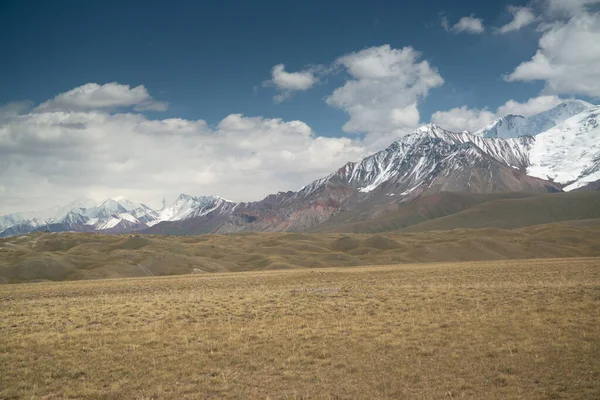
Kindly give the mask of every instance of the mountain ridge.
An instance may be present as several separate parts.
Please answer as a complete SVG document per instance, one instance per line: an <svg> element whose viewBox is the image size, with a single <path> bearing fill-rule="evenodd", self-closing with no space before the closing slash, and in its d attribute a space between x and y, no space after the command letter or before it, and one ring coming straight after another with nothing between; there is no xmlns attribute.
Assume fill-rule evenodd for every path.
<svg viewBox="0 0 600 400"><path fill-rule="evenodd" d="M545 132L515 137L486 137L487 133L451 132L433 124L424 125L381 150L358 161L347 163L335 171L302 187L297 191L279 192L253 202L233 202L218 196L191 196L183 193L171 204L155 209L121 196L111 198L92 205L88 199L79 199L64 207L55 207L39 213L18 213L0 217L0 237L42 230L116 233L136 231L169 234L226 233L244 231L303 231L310 230L341 214L355 212L360 209L371 210L360 214L369 219L395 202L409 202L414 198L442 192L481 193L544 193L588 187L593 188L593 182L600 180L600 107L585 102L572 100L541 113L526 118L537 126L555 124Z"/></svg>
<svg viewBox="0 0 600 400"><path fill-rule="evenodd" d="M509 114L503 117L497 119L489 125L473 133L486 138L512 138L522 136L535 136L552 128L569 118L596 106L592 104L581 100L571 99L565 101L550 109L527 117L521 115Z"/></svg>

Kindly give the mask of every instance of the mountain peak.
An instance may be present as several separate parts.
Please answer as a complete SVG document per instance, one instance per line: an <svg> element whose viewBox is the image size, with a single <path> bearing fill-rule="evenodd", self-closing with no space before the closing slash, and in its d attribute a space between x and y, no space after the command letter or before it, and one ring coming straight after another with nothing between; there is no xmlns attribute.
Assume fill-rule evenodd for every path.
<svg viewBox="0 0 600 400"><path fill-rule="evenodd" d="M177 198L177 200L189 200L194 198L193 196L183 193L181 193Z"/></svg>
<svg viewBox="0 0 600 400"><path fill-rule="evenodd" d="M581 107L587 109L592 108L597 106L593 104L582 100L576 99L567 99L561 103L557 106L554 108L565 107L571 107L569 106Z"/></svg>
<svg viewBox="0 0 600 400"><path fill-rule="evenodd" d="M128 199L124 196L114 196L116 197L112 197L108 200L112 200L116 202L128 201Z"/></svg>
<svg viewBox="0 0 600 400"><path fill-rule="evenodd" d="M480 135L448 131L433 123L423 125L392 143L388 147L357 162L349 162L336 171L305 186L297 192L281 192L266 196L264 200L250 203L235 203L218 196L194 196L181 193L173 203L156 210L119 195L87 207L87 201L76 201L63 208L59 219L54 209L49 217L34 219L38 214L0 216L0 233L17 234L34 230L52 224L54 229L111 232L129 232L148 228L163 222L154 232L168 233L169 226L178 226L188 233L191 226L199 227L195 232L229 232L243 230L305 230L347 210L365 207L439 191L470 192L526 191L537 192L572 190L600 180L600 107L580 100L568 100L551 109L528 117L511 114L497 120Z"/></svg>
<svg viewBox="0 0 600 400"><path fill-rule="evenodd" d="M445 129L435 124L431 123L418 127L414 133L425 134L432 134L436 135L440 133L440 132L443 133L447 132Z"/></svg>
<svg viewBox="0 0 600 400"><path fill-rule="evenodd" d="M573 99L569 99L548 110L526 117L518 115L510 114L498 119L491 124L475 132L476 135L488 138L513 138L521 136L535 136L556 126L566 120L596 106L592 104L581 100Z"/></svg>
<svg viewBox="0 0 600 400"><path fill-rule="evenodd" d="M133 201L124 196L116 196L107 199L102 202L99 206L110 204L117 204L128 210L131 210L143 206L139 203L135 201Z"/></svg>
<svg viewBox="0 0 600 400"><path fill-rule="evenodd" d="M528 170L528 174L546 179L551 179L565 184L565 190L570 191L600 179L600 106L595 106L567 119L554 127L536 136L536 146L530 154L531 166Z"/></svg>

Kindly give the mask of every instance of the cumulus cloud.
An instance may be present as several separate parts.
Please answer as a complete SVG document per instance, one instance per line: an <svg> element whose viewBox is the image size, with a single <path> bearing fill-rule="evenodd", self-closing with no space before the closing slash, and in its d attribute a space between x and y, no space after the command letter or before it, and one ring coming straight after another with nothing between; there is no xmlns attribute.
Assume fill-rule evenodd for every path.
<svg viewBox="0 0 600 400"><path fill-rule="evenodd" d="M484 32L485 28L483 23L483 19L477 18L473 15L467 16L461 18L450 30L455 33L459 33L480 34Z"/></svg>
<svg viewBox="0 0 600 400"><path fill-rule="evenodd" d="M279 92L274 97L275 102L279 103L290 97L294 91L304 91L315 85L318 81L318 79L314 73L310 70L295 72L286 72L284 64L277 64L271 70L272 79L263 83L264 86L274 86Z"/></svg>
<svg viewBox="0 0 600 400"><path fill-rule="evenodd" d="M373 47L344 55L336 61L336 65L344 69L351 77L343 86L336 89L326 100L327 104L341 109L349 114L349 119L342 128L344 132L368 132L370 140L384 134L388 144L392 138L406 133L417 126L420 118L417 106L419 100L428 94L429 90L442 85L444 81L437 71L426 60L420 61L421 54L411 47L405 47L401 49L394 49L387 45Z"/></svg>
<svg viewBox="0 0 600 400"><path fill-rule="evenodd" d="M511 73L504 78L508 81L544 81L546 93L594 96L600 96L600 13L592 13L585 11L584 6L593 3L589 1L566 1L561 4L564 9L566 5L571 14L566 21L559 20L543 24L540 28L543 32L539 42L539 47L534 56L528 61L522 63Z"/></svg>
<svg viewBox="0 0 600 400"><path fill-rule="evenodd" d="M94 83L88 83L58 95L52 99L45 102L36 107L34 111L39 112L62 111L80 111L106 109L113 109L125 107L133 107L138 111L143 111L147 110L156 111L163 111L167 109L167 104L164 102L156 101L151 97L146 88L142 85L133 88L128 85L124 85L114 82L101 85Z"/></svg>
<svg viewBox="0 0 600 400"><path fill-rule="evenodd" d="M548 110L562 103L565 100L555 95L544 95L538 97L532 98L523 103L518 102L514 100L509 100L503 105L499 107L496 113L499 117L502 117L511 114L521 115L526 117L532 115Z"/></svg>
<svg viewBox="0 0 600 400"><path fill-rule="evenodd" d="M105 198L117 195L123 195L157 206L164 195L171 196L184 192L196 195L217 194L233 200L257 200L270 193L288 189L293 190L327 174L349 161L358 160L368 152L359 140L320 137L304 122L231 114L212 128L204 120L170 119L150 119L142 114L130 112L121 113L102 110L96 105L96 109L84 110L29 111L13 106L9 107L12 111L0 114L0 214L18 211L42 209L80 197Z"/></svg>
<svg viewBox="0 0 600 400"><path fill-rule="evenodd" d="M494 112L487 109L469 108L465 106L455 108L445 111L440 111L436 112L432 115L431 122L440 126L448 130L457 132L465 130L474 132L490 124L498 118L511 114L521 115L526 117L532 115L551 109L565 100L553 95L532 98L525 102L521 103L511 99L501 106Z"/></svg>
<svg viewBox="0 0 600 400"><path fill-rule="evenodd" d="M498 29L498 33L503 34L510 32L517 31L524 27L529 25L534 22L536 18L533 12L530 8L526 7L509 6L508 8L509 12L513 15L513 20L507 24L499 28Z"/></svg>
<svg viewBox="0 0 600 400"><path fill-rule="evenodd" d="M600 0L547 0L547 8L550 13L562 13L572 15L587 11L589 7L595 5L600 4Z"/></svg>
<svg viewBox="0 0 600 400"><path fill-rule="evenodd" d="M444 82L439 73L412 48L394 49L387 45L347 54L337 60L331 68L315 67L301 72L287 72L284 65L274 66L269 84L276 87L283 99L296 91L306 90L318 82L318 76L335 69L347 71L349 79L326 99L328 104L345 110L350 116L344 127L345 132L367 132L365 138L329 137L317 136L305 122L231 114L214 126L210 126L203 120L190 120L178 118L152 119L134 111L165 108L166 104L152 98L144 86L132 87L115 83L100 85L92 83L64 92L32 109L32 104L12 104L0 109L0 214L66 203L77 197L105 198L122 194L156 206L166 193L217 194L233 200L251 201L280 190L294 190L333 171L349 161L355 161L390 144L394 139L413 130L419 123L418 101Z"/></svg>
<svg viewBox="0 0 600 400"><path fill-rule="evenodd" d="M465 130L473 132L487 125L488 125L496 119L496 114L486 109L470 109L464 106L444 111L437 111L432 115L431 122L444 128L451 131L458 132Z"/></svg>

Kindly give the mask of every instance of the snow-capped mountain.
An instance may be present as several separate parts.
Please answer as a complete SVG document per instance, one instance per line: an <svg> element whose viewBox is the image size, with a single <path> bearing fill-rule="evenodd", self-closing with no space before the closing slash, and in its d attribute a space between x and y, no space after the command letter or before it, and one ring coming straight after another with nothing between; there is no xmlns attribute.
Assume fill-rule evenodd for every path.
<svg viewBox="0 0 600 400"><path fill-rule="evenodd" d="M473 172L482 169L486 171L510 168L510 175L521 174L523 178L521 187L506 187L506 189L527 191L548 189L547 182L525 179L525 170L529 164L528 154L534 140L531 136L507 139L486 139L467 132L455 133L447 131L433 124L420 127L415 132L400 139L386 149L364 159L357 163L349 163L335 173L301 189L299 194L316 190L327 181L337 177L360 192L367 193L385 188L389 195L408 195L416 191L421 192L439 184L447 188L453 185L462 186L462 191L479 192L488 190L479 186L482 180L499 178L492 176L480 176L477 183Z"/></svg>
<svg viewBox="0 0 600 400"><path fill-rule="evenodd" d="M38 230L63 231L101 232L110 233L137 231L148 228L160 222L178 220L201 216L218 210L231 208L235 204L217 196L197 197L181 194L174 203L159 210L155 210L144 204L133 201L122 196L110 198L98 203L88 199L79 199L62 207L56 207L39 212L32 212L6 215L0 217L0 236L7 236L26 233Z"/></svg>
<svg viewBox="0 0 600 400"><path fill-rule="evenodd" d="M152 225L158 222L158 213L146 205L132 201L124 197L121 196L108 199L96 206L81 210L81 215L87 218L85 225L93 227L94 230L123 229L144 228Z"/></svg>
<svg viewBox="0 0 600 400"><path fill-rule="evenodd" d="M67 216L71 212L75 211L79 211L93 207L97 204L95 201L89 198L79 198L68 204L64 206L60 207L55 212L42 218L46 220L51 219L60 220Z"/></svg>
<svg viewBox="0 0 600 400"><path fill-rule="evenodd" d="M38 220L33 213L15 213L7 215L0 216L0 231L2 231L13 226L19 225L28 222L36 226L43 221Z"/></svg>
<svg viewBox="0 0 600 400"><path fill-rule="evenodd" d="M305 186L296 192L291 191L268 195L262 201L234 203L217 196L194 197L182 194L173 203L157 210L122 197L109 198L97 205L81 200L62 208L49 209L41 213L23 213L0 217L0 235L12 235L47 229L54 231L68 230L112 233L138 231L169 234L223 233L241 231L303 231L312 229L327 221L344 213L359 213L366 219L374 208L399 201L406 202L418 196L441 192L495 193L518 192L552 192L575 189L586 186L593 187L600 181L600 107L579 101L568 101L550 110L527 118L514 116L504 117L503 123L482 132L449 132L434 124L425 125L398 140L385 149L356 162L348 163L336 171Z"/></svg>
<svg viewBox="0 0 600 400"><path fill-rule="evenodd" d="M181 221L163 222L151 228L146 232L161 233L192 234L209 232L224 233L240 231L308 231L338 214L359 209L368 210L378 205L401 200L405 200L424 194L446 191L481 193L514 192L550 192L559 191L561 185L526 175L525 169L528 165L528 151L534 139L530 137L509 139L487 139L464 132L458 133L449 132L435 125L427 125L395 142L386 149L367 157L356 163L351 162L334 172L303 187L297 192L282 192L270 195L258 202L238 204L226 215L209 214L205 216L189 218Z"/></svg>
<svg viewBox="0 0 600 400"><path fill-rule="evenodd" d="M84 208L92 207L95 203L94 201L88 198L79 198L63 206L57 206L39 211L31 211L0 216L0 232L10 227L18 225L28 225L34 227L45 225L50 220L59 220L65 218L71 211Z"/></svg>
<svg viewBox="0 0 600 400"><path fill-rule="evenodd" d="M473 133L486 138L512 138L526 135L531 136L535 136L556 126L566 120L585 111L595 107L595 105L579 100L568 100L551 109L528 117L524 117L520 115L508 115L498 119L491 124Z"/></svg>
<svg viewBox="0 0 600 400"><path fill-rule="evenodd" d="M487 138L512 138L526 135L525 132L529 132L527 125L527 120L524 116L510 114L508 115L497 119L489 125L473 133L476 135Z"/></svg>
<svg viewBox="0 0 600 400"><path fill-rule="evenodd" d="M513 192L552 192L572 189L599 179L600 164L599 133L597 129L597 107L579 101L556 108L534 120L558 121L580 106L586 110L560 123L550 130L536 135L524 135L508 138L488 138L466 132L453 133L434 125L426 125L395 142L386 149L367 157L356 163L351 162L334 172L303 187L297 192L282 192L268 196L259 202L237 204L226 218L209 221L203 217L171 222L164 222L151 229L152 232L202 233L208 231L222 233L247 230L268 231L299 231L311 229L338 214L355 210L367 210L378 204L408 199L421 195L444 191L482 193Z"/></svg>
<svg viewBox="0 0 600 400"><path fill-rule="evenodd" d="M174 221L186 219L192 217L196 217L204 215L214 211L226 203L233 203L218 196L202 196L196 197L185 194L181 194L172 205L165 207L158 212L158 221Z"/></svg>
<svg viewBox="0 0 600 400"><path fill-rule="evenodd" d="M568 191L576 189L592 182L600 180L600 107L596 106L568 119L551 129L536 136L535 142L530 151L530 165L526 172L530 175L559 182L565 185L564 190Z"/></svg>

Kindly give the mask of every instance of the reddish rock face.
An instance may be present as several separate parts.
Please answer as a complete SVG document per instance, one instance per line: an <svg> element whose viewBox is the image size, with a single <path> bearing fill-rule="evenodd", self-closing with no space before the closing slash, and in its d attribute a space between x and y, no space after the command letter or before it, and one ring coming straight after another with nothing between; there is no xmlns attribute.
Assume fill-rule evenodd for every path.
<svg viewBox="0 0 600 400"><path fill-rule="evenodd" d="M560 185L528 176L523 172L528 164L527 149L533 139L525 137L505 140L486 139L465 133L451 133L433 125L422 128L417 132L394 143L386 149L355 163L348 163L330 175L308 185L297 192L283 192L272 194L257 202L238 204L228 210L215 210L216 217L210 214L192 220L170 223L163 223L151 228L149 232L205 233L210 226L210 232L223 233L245 231L307 231L315 229L332 218L351 212L354 219L366 219L383 214L398 201L406 202L417 197L442 192L485 193L529 192L546 192L561 191ZM182 226L186 227L184 232L180 231ZM213 223L207 223L210 218Z"/></svg>

